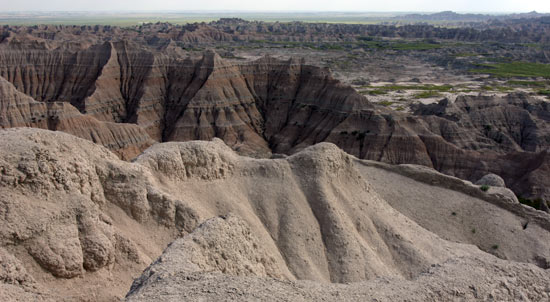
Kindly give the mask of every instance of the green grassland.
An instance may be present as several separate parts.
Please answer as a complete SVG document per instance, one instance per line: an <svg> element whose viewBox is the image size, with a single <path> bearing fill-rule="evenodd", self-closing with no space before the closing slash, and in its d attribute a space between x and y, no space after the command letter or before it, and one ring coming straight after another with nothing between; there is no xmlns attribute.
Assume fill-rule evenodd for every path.
<svg viewBox="0 0 550 302"><path fill-rule="evenodd" d="M42 24L65 25L97 25L130 26L138 25L144 23L167 22L175 24L183 24L199 22L208 22L217 20L221 18L241 18L249 21L284 22L291 22L298 21L316 23L370 24L376 24L384 21L386 17L395 15L386 13L344 12L337 13L321 12L283 13L241 12L180 12L171 11L167 12L75 12L27 13L4 13L0 12L0 25L6 24L11 25L33 25Z"/></svg>
<svg viewBox="0 0 550 302"><path fill-rule="evenodd" d="M525 62L512 62L508 63L482 64L479 69L473 69L470 71L474 73L478 73L489 74L498 77L508 78L513 77L539 77L550 78L550 64L533 63Z"/></svg>
<svg viewBox="0 0 550 302"><path fill-rule="evenodd" d="M480 56L480 54L476 53L458 53L453 56L457 58L462 58L473 57Z"/></svg>
<svg viewBox="0 0 550 302"><path fill-rule="evenodd" d="M65 25L98 25L131 26L151 22L169 22L175 24L182 24L198 22L208 22L224 18L239 18L250 21L281 22L292 22L297 21L315 23L365 24L379 24L387 21L397 25L411 24L410 20L400 20L400 16L408 14L408 12L287 12L236 11L234 12L212 11L135 11L113 12L106 11L90 12L4 12L0 10L0 25L33 25L42 24ZM456 27L452 21L428 20L416 20L412 23L420 22L445 27Z"/></svg>
<svg viewBox="0 0 550 302"><path fill-rule="evenodd" d="M395 50L426 50L442 48L443 47L441 44L422 42L408 42L404 43L395 43L391 45L391 48Z"/></svg>
<svg viewBox="0 0 550 302"><path fill-rule="evenodd" d="M397 26L415 23L422 23L451 28L458 26L452 21L434 20L429 19L413 21L399 18L409 12L285 12L237 11L233 12L213 11L131 11L111 12L107 11L89 12L10 12L4 12L0 11L0 25L33 25L42 24L65 25L97 25L132 26L150 22L169 22L175 24L182 24L200 22L208 22L224 18L239 18L250 21L281 22L292 22L297 21L315 23L365 24L377 24L389 22ZM536 47L530 43L528 47Z"/></svg>
<svg viewBox="0 0 550 302"><path fill-rule="evenodd" d="M55 25L107 25L125 27L129 27L139 25L146 23L167 22L174 24L182 24L206 22L214 21L220 19L215 17L197 16L189 16L179 17L175 16L147 15L96 15L79 17L77 16L66 16L52 17L48 16L32 17L11 17L13 18L0 17L0 25L24 25L28 26L40 24Z"/></svg>
<svg viewBox="0 0 550 302"><path fill-rule="evenodd" d="M443 96L438 92L436 91L424 91L419 93L414 96L416 99L431 98Z"/></svg>
<svg viewBox="0 0 550 302"><path fill-rule="evenodd" d="M359 37L357 41L333 42L308 42L286 41L276 41L267 39L259 40L250 40L244 45L232 46L236 48L258 48L259 46L262 48L268 47L277 48L306 48L323 51L349 51L355 49L362 48L366 50L381 50L410 51L420 51L443 48L444 47L453 47L455 43L438 43L433 41L417 40L391 40L368 37L369 40L365 40L367 37Z"/></svg>
<svg viewBox="0 0 550 302"><path fill-rule="evenodd" d="M495 86L488 85L484 85L480 87L482 91L490 91L509 92L515 90L511 87L499 85L493 85Z"/></svg>

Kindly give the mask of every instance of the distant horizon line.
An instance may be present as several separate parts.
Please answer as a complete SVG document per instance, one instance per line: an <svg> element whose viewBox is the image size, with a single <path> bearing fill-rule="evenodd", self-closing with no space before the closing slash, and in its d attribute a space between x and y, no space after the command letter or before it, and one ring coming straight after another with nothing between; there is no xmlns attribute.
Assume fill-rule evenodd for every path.
<svg viewBox="0 0 550 302"><path fill-rule="evenodd" d="M281 13L342 13L353 14L378 13L382 14L386 13L403 14L409 14L413 13L418 14L432 14L444 12L453 12L459 14L485 14L489 15L522 14L535 12L541 14L546 14L550 12L533 10L521 11L459 11L449 10L427 11L394 11L390 10L386 11L380 11L376 10L370 11L348 11L344 10L340 11L330 10L7 10L3 12L0 12L0 15L4 14L23 13L204 13L208 14L231 13L274 13L272 14Z"/></svg>

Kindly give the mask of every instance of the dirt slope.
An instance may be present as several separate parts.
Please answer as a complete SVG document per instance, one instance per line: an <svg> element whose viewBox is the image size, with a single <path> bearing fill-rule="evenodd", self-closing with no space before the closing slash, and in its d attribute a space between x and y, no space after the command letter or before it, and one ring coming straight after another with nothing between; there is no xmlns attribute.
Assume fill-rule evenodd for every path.
<svg viewBox="0 0 550 302"><path fill-rule="evenodd" d="M549 273L533 266L501 260L483 254L478 250L471 250L467 256L452 258L440 263L435 263L428 267L412 280L405 280L393 277L386 277L346 284L322 283L302 280L296 281L287 281L255 275L251 270L249 274L223 274L218 271L198 270L196 265L190 264L186 255L191 250L187 244L198 236L200 241L207 241L227 235L222 231L214 234L210 230L230 227L239 221L235 216L228 218L215 218L199 228L191 236L175 241L134 283L126 301L177 301L181 300L194 301L351 301L546 301L550 292L548 285ZM238 236L239 242L247 244L252 241ZM222 250L216 256L222 259L227 251ZM228 262L235 261L229 257Z"/></svg>
<svg viewBox="0 0 550 302"><path fill-rule="evenodd" d="M462 180L441 174L437 172L420 166L408 165L393 166L371 161L357 161L357 167L363 176L384 199L394 208L416 222L421 226L447 240L475 245L487 252L504 259L533 263L545 268L550 268L550 250L544 242L549 242L550 224L538 220L539 215L546 218L546 214L518 203L513 193L509 189L494 187L489 188L488 194L484 193L476 186Z"/></svg>
<svg viewBox="0 0 550 302"><path fill-rule="evenodd" d="M0 243L2 250L1 266L8 268L2 278L2 290L10 300L27 297L58 300L115 300L124 296L133 280L170 242L179 237L166 252L134 285L130 299L158 299L168 290L170 299L215 299L236 297L226 291L231 288L248 299L292 298L311 300L341 291L345 300L369 296L405 298L410 292L417 301L427 297L446 299L458 295L483 299L511 300L523 295L532 300L548 299L548 271L531 264L500 260L472 245L453 242L479 243L463 234L471 221L466 221L453 232L436 232L437 225L431 225L403 210L411 219L396 210L377 193L377 182L369 176L385 175L379 171L364 172L355 159L331 144L318 144L284 159L256 159L239 156L220 140L155 144L131 163L122 161L103 147L67 134L36 129L23 128L0 130L0 191ZM528 237L521 239L522 234L508 235L507 239L524 245L520 254L502 242L502 257L542 265L535 259L547 259L549 215L529 209L520 213L502 206L493 221L514 230L521 218L529 218ZM467 193L466 202L484 207L486 202L493 206L503 196L501 191L481 196L455 182L439 174L430 175L445 185L433 188L434 192L453 194L448 188L452 187ZM488 228L479 235L493 243L505 231ZM489 219L486 212L476 211L474 221ZM380 284L399 284L399 290L393 290ZM269 287L275 290L258 293L259 289ZM348 287L331 283L352 283Z"/></svg>

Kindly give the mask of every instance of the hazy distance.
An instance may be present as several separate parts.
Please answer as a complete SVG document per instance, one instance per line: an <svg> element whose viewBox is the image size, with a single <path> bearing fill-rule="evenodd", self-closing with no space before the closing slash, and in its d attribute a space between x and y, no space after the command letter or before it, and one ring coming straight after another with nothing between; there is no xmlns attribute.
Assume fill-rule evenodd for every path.
<svg viewBox="0 0 550 302"><path fill-rule="evenodd" d="M291 0L266 1L250 0L229 1L219 0L204 0L200 1L178 0L97 0L92 1L84 0L22 0L16 1L0 0L0 12L17 11L151 11L276 11L342 11L355 12L359 11L372 12L434 12L448 10L464 12L503 13L536 11L541 12L550 12L550 1L544 0L526 0L522 1L512 0L452 0L448 1L430 0L419 0L415 1L405 0L376 1L354 0L303 0L299 1Z"/></svg>

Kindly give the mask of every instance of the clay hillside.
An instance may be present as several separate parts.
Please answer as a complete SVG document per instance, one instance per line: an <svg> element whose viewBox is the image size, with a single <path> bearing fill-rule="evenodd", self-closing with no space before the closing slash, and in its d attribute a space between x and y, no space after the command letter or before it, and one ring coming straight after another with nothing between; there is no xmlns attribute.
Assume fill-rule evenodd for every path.
<svg viewBox="0 0 550 302"><path fill-rule="evenodd" d="M485 193L476 185L415 165L394 166L357 159L328 142L309 147L291 156L274 159L257 159L239 156L220 140L164 143L152 146L131 163L121 160L104 147L68 134L39 129L19 128L0 131L1 178L0 265L2 269L0 297L2 301L112 301L126 297L127 301L222 300L329 300L436 301L457 299L510 301L514 300L543 301L549 299L550 235L550 215L519 203L511 190L494 185Z"/></svg>

